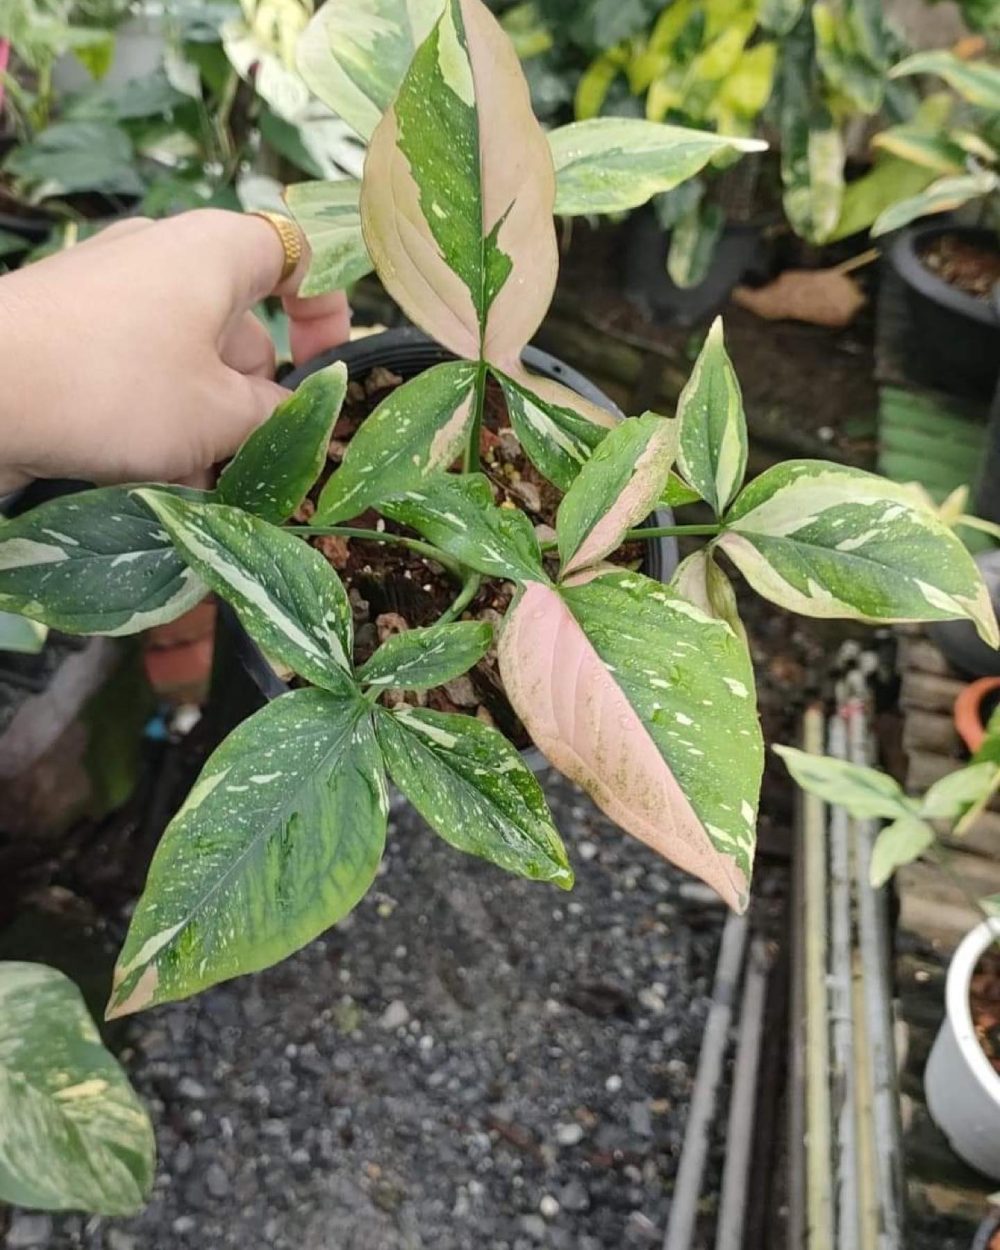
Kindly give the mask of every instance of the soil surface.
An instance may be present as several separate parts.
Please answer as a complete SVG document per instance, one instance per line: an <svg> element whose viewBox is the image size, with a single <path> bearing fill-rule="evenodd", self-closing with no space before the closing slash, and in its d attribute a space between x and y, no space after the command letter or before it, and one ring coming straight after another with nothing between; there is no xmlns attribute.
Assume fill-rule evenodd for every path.
<svg viewBox="0 0 1000 1250"><path fill-rule="evenodd" d="M1000 1075L1000 952L991 947L981 958L972 976L970 986L970 1007L975 1031L983 1050L997 1074Z"/></svg>
<svg viewBox="0 0 1000 1250"><path fill-rule="evenodd" d="M994 288L1000 281L1000 249L988 248L959 237L944 235L936 238L920 253L920 259L929 270L944 281L967 294L984 301L989 300Z"/></svg>

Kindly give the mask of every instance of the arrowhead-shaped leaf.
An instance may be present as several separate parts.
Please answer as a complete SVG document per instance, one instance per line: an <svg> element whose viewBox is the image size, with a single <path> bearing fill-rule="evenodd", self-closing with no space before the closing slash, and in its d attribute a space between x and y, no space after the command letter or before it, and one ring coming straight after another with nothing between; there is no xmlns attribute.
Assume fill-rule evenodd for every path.
<svg viewBox="0 0 1000 1250"><path fill-rule="evenodd" d="M725 624L708 618L671 590L636 573L612 572L556 591L537 584L529 585L506 620L500 643L500 661L506 692L536 744L556 767L584 788L614 821L670 860L709 883L737 911L746 907L754 850L756 809L763 764L761 737L756 714L752 671L746 649Z"/></svg>
<svg viewBox="0 0 1000 1250"><path fill-rule="evenodd" d="M552 163L546 139L532 111L527 85L509 39L480 0L447 0L440 20L416 52L395 99L372 135L362 184L361 213L366 243L384 285L411 320L460 357L486 358L507 368L536 330L551 300L557 269L557 253L552 213L555 191Z"/></svg>
<svg viewBox="0 0 1000 1250"><path fill-rule="evenodd" d="M941 778L927 790L920 806L920 815L930 820L955 820L964 815L967 810L990 796L997 778L997 765L989 760L977 763L971 763Z"/></svg>
<svg viewBox="0 0 1000 1250"><path fill-rule="evenodd" d="M555 211L559 214L619 213L639 206L657 194L669 191L704 168L714 157L731 152L741 153L764 150L768 145L759 140L723 136L708 132L628 117L603 117L577 122L558 128L549 135L556 170L557 188Z"/></svg>
<svg viewBox="0 0 1000 1250"><path fill-rule="evenodd" d="M582 468L559 506L557 518L558 546L564 577L594 564L620 545L627 530L645 518L654 507L667 482L677 449L678 423L648 413L640 417L624 421L608 433Z"/></svg>
<svg viewBox="0 0 1000 1250"><path fill-rule="evenodd" d="M551 881L567 889L573 885L573 874L539 784L511 744L499 732L470 717L402 707L391 714L379 708L375 725L391 778L429 824L445 840L458 849L533 880Z"/></svg>
<svg viewBox="0 0 1000 1250"><path fill-rule="evenodd" d="M347 695L354 691L351 667L353 620L347 594L328 562L304 541L238 509L223 505L187 503L153 490L143 490L141 495L161 520L182 555L203 580L235 609L244 627L269 655L279 659L315 685Z"/></svg>
<svg viewBox="0 0 1000 1250"><path fill-rule="evenodd" d="M465 621L409 630L389 637L357 673L358 683L386 689L391 687L414 690L432 688L465 673L482 658L492 642L492 628L488 622Z"/></svg>
<svg viewBox="0 0 1000 1250"><path fill-rule="evenodd" d="M985 61L967 61L945 50L919 52L903 60L890 71L890 78L896 78L916 74L932 74L940 77L969 103L994 111L1000 111L1000 69Z"/></svg>
<svg viewBox="0 0 1000 1250"><path fill-rule="evenodd" d="M480 475L456 475L443 473L430 478L417 490L409 490L395 499L379 503L379 511L391 519L414 528L439 549L454 556L468 567L486 575L520 581L545 579L538 541L528 517L518 510L501 508L494 504L488 481Z"/></svg>
<svg viewBox="0 0 1000 1250"><path fill-rule="evenodd" d="M0 962L0 1201L47 1210L77 1209L104 1215L130 1215L141 1209L151 1187L156 1159L151 1121L117 1061L105 1048L77 987L56 969L33 963Z"/></svg>
<svg viewBox="0 0 1000 1250"><path fill-rule="evenodd" d="M350 286L370 271L372 267L362 233L359 203L360 183L352 178L333 181L316 181L293 184L284 191L285 203L308 241L311 255L309 267L298 293L307 297ZM332 5L328 2L318 16L322 16Z"/></svg>
<svg viewBox="0 0 1000 1250"><path fill-rule="evenodd" d="M208 593L205 585L184 563L155 514L128 487L106 487L52 500L11 521L0 522L0 608L21 614L68 633L126 635L171 621L196 605ZM205 497L198 492L162 487L174 497L194 500Z"/></svg>
<svg viewBox="0 0 1000 1250"><path fill-rule="evenodd" d="M368 707L360 698L343 699L320 689L285 693L240 725L210 758L185 803L169 825L158 848L116 968L108 1018L189 996L220 981L265 968L289 955L345 916L365 894L376 874L384 846L388 808L385 778Z"/></svg>
<svg viewBox="0 0 1000 1250"><path fill-rule="evenodd" d="M917 859L935 843L936 837L934 830L927 822L911 814L900 817L880 831L873 845L869 867L869 879L872 887L878 888L885 884L897 869Z"/></svg>
<svg viewBox="0 0 1000 1250"><path fill-rule="evenodd" d="M396 94L418 46L424 41L443 10L445 0L328 0L309 23L297 46L298 68L309 89L365 139L370 137Z"/></svg>
<svg viewBox="0 0 1000 1250"><path fill-rule="evenodd" d="M743 483L747 460L747 431L739 383L724 344L722 319L716 318L696 361L693 371L678 400L677 414L680 424L679 468L684 477L712 507L718 517L722 514Z"/></svg>
<svg viewBox="0 0 1000 1250"><path fill-rule="evenodd" d="M250 434L219 478L215 497L221 503L239 507L277 525L287 519L302 502L325 464L330 435L346 393L348 379L346 365L337 362L307 377L292 395L278 406L267 420Z"/></svg>
<svg viewBox="0 0 1000 1250"><path fill-rule="evenodd" d="M670 584L677 593L693 604L708 616L724 621L743 642L747 643L746 633L739 614L737 600L731 583L714 559L710 548L704 546L681 562L675 572Z"/></svg>
<svg viewBox="0 0 1000 1250"><path fill-rule="evenodd" d="M472 414L476 367L464 361L440 364L396 388L366 419L350 442L340 468L330 477L319 499L314 523L330 524L360 515L367 507L410 487L417 488L426 476L447 470L461 453L465 443Z"/></svg>
<svg viewBox="0 0 1000 1250"><path fill-rule="evenodd" d="M725 529L717 542L756 590L766 598L803 615L880 622L936 620L967 616L990 646L998 643L997 623L987 590L976 566L962 543L934 514L915 506L908 489L875 475L821 461L787 461L764 472L741 493L726 516Z"/></svg>
<svg viewBox="0 0 1000 1250"><path fill-rule="evenodd" d="M792 747L778 745L773 749L784 761L791 775L799 786L830 804L843 807L853 816L859 819L885 818L890 819L915 814L916 806L890 776L876 769L833 758L806 752Z"/></svg>

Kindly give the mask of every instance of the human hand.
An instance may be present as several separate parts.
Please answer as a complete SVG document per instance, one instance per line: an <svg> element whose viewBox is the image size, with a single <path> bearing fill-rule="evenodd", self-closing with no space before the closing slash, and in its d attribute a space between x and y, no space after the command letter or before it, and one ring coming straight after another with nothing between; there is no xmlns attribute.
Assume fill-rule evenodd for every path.
<svg viewBox="0 0 1000 1250"><path fill-rule="evenodd" d="M69 477L98 482L173 481L193 477L229 455L289 392L272 381L276 356L268 333L250 309L265 296L280 294L289 317L292 352L297 363L348 338L350 314L344 292L304 300L296 295L308 258L282 283L283 247L272 225L258 217L205 208L157 222L134 218L114 225L87 242L0 279L0 496L36 477Z"/></svg>

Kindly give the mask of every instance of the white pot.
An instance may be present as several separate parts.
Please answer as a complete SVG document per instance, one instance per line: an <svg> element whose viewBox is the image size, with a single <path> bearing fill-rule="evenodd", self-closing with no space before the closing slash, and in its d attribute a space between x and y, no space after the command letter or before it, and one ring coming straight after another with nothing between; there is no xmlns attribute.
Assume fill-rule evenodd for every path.
<svg viewBox="0 0 1000 1250"><path fill-rule="evenodd" d="M974 1031L969 1002L971 977L980 957L992 941L1000 937L1000 920L985 921L967 934L954 954L948 971L946 989L946 1014L933 1045L924 1075L925 1095L930 1114L947 1138L955 1153L972 1166L991 1178L1000 1180L1000 1079L982 1049Z"/></svg>

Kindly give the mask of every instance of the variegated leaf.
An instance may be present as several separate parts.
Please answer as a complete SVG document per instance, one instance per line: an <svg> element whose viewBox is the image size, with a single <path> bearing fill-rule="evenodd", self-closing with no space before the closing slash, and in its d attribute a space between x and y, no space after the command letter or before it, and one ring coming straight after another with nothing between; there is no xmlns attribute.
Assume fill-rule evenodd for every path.
<svg viewBox="0 0 1000 1250"><path fill-rule="evenodd" d="M222 473L217 484L216 497L219 502L242 508L260 518L277 524L286 520L302 502L325 464L330 435L346 393L348 379L346 365L336 362L306 378L292 395L278 406L267 420L252 432Z"/></svg>
<svg viewBox="0 0 1000 1250"><path fill-rule="evenodd" d="M457 355L511 367L538 326L551 300L557 269L557 251L553 221L554 175L546 138L534 116L520 64L508 38L480 0L448 0L440 20L416 53L395 99L372 135L361 192L361 216L367 246L386 289L414 322Z"/></svg>
<svg viewBox="0 0 1000 1250"><path fill-rule="evenodd" d="M265 968L294 952L346 915L365 894L376 874L384 847L388 806L386 782L368 705L358 697L340 698L324 690L308 689L281 695L239 726L211 756L186 801L168 827L154 857L117 964L108 1019L188 996L224 980Z"/></svg>
<svg viewBox="0 0 1000 1250"><path fill-rule="evenodd" d="M925 820L913 815L906 815L898 818L880 831L873 845L869 867L869 880L872 888L879 888L886 883L897 869L916 860L936 843L935 831Z"/></svg>
<svg viewBox="0 0 1000 1250"><path fill-rule="evenodd" d="M78 988L57 969L34 963L0 962L0 1202L50 1210L80 1210L108 1216L129 1215L141 1210L153 1182L155 1145L149 1117L116 1059L105 1049Z"/></svg>
<svg viewBox="0 0 1000 1250"><path fill-rule="evenodd" d="M795 26L804 11L806 0L762 0L759 12L759 20L762 27L767 30L779 35L785 35Z"/></svg>
<svg viewBox="0 0 1000 1250"><path fill-rule="evenodd" d="M504 735L469 716L445 714L402 706L392 713L377 709L376 731L392 779L436 833L453 846L532 880L550 881L567 890L573 886L573 874L540 785Z"/></svg>
<svg viewBox="0 0 1000 1250"><path fill-rule="evenodd" d="M667 482L677 449L679 423L649 413L623 422L609 432L581 469L559 506L556 526L563 577L597 563L621 544L627 530L641 521L653 510Z"/></svg>
<svg viewBox="0 0 1000 1250"><path fill-rule="evenodd" d="M873 114L880 108L884 94L884 66L871 58L862 47L852 13L837 11L829 4L817 0L812 7L812 17L816 42L816 60L824 78L831 89L841 95L863 115Z"/></svg>
<svg viewBox="0 0 1000 1250"><path fill-rule="evenodd" d="M360 515L370 506L409 487L417 487L428 475L447 470L461 453L465 443L471 418L477 366L462 361L439 364L393 390L362 424L348 446L341 467L330 477L320 496L314 523L330 524Z"/></svg>
<svg viewBox="0 0 1000 1250"><path fill-rule="evenodd" d="M685 289L700 285L708 274L725 225L725 213L719 205L698 199L679 218L671 233L667 262L667 274L678 287Z"/></svg>
<svg viewBox="0 0 1000 1250"><path fill-rule="evenodd" d="M33 655L41 653L45 646L49 631L47 626L23 616L6 612L0 612L0 652L8 652Z"/></svg>
<svg viewBox="0 0 1000 1250"><path fill-rule="evenodd" d="M890 127L874 136L871 142L872 147L888 152L906 161L941 174L961 174L966 166L966 154L962 147L944 131L934 132L917 122Z"/></svg>
<svg viewBox="0 0 1000 1250"><path fill-rule="evenodd" d="M693 371L678 400L677 413L680 424L678 466L685 479L692 484L720 517L743 484L748 455L746 422L739 383L724 344L722 318L715 319L695 364Z"/></svg>
<svg viewBox="0 0 1000 1250"><path fill-rule="evenodd" d="M1000 642L993 608L977 567L959 539L930 512L914 506L909 489L875 475L821 461L787 461L764 472L741 493L726 516L725 529L716 541L760 595L803 615L889 622L970 618L990 646Z"/></svg>
<svg viewBox="0 0 1000 1250"><path fill-rule="evenodd" d="M212 589L231 604L248 632L266 652L314 684L347 696L356 690L352 676L352 613L346 592L329 563L302 540L236 508L223 505L186 503L154 490L142 490L142 498L158 516L185 560Z"/></svg>
<svg viewBox="0 0 1000 1250"><path fill-rule="evenodd" d="M424 41L442 12L445 0L327 0L309 23L297 45L298 68L310 90L364 138L369 138L396 94L418 46Z"/></svg>
<svg viewBox="0 0 1000 1250"><path fill-rule="evenodd" d="M557 768L584 788L614 821L670 860L709 883L735 910L745 909L754 853L756 809L763 764L762 742L756 714L753 677L747 650L724 623L707 617L673 591L636 573L613 571L554 590L538 584L529 585L506 620L500 643L500 661L506 692L536 744Z"/></svg>
<svg viewBox="0 0 1000 1250"><path fill-rule="evenodd" d="M415 690L431 688L464 674L480 660L490 646L493 637L491 624L481 621L461 621L408 630L388 637L357 674L358 683L381 689L395 688Z"/></svg>
<svg viewBox="0 0 1000 1250"><path fill-rule="evenodd" d="M480 475L440 474L427 480L419 490L411 490L379 504L379 511L391 519L415 529L442 551L452 555L468 567L486 575L518 581L534 580L545 581L538 541L528 516L519 510L495 506L488 481Z"/></svg>
<svg viewBox="0 0 1000 1250"><path fill-rule="evenodd" d="M709 547L699 549L680 563L675 572L670 584L674 590L708 616L725 622L742 641L747 644L746 632L739 614L736 597L731 583L725 574L718 566Z"/></svg>
<svg viewBox="0 0 1000 1250"><path fill-rule="evenodd" d="M920 217L943 212L951 212L971 200L976 199L1000 189L1000 176L991 170L977 169L971 173L963 175L938 179L916 195L893 204L881 213L872 226L871 235L875 237L903 227Z"/></svg>
<svg viewBox="0 0 1000 1250"><path fill-rule="evenodd" d="M197 604L208 593L205 585L183 562L156 516L127 487L99 488L54 499L13 520L0 523L0 608L23 615L68 633L122 635L135 633L173 620ZM174 497L195 500L206 497L195 491L162 487Z"/></svg>
<svg viewBox="0 0 1000 1250"><path fill-rule="evenodd" d="M622 212L641 205L657 194L671 190L700 171L714 158L723 153L745 153L764 150L767 143L753 139L738 138L635 118L605 117L577 122L555 129L549 136L556 172L556 213L570 215Z"/></svg>
<svg viewBox="0 0 1000 1250"><path fill-rule="evenodd" d="M814 754L793 747L777 745L774 749L784 762L795 782L803 789L832 805L843 807L853 816L859 819L885 818L890 819L916 814L917 806L891 777L877 769L830 757Z"/></svg>
<svg viewBox="0 0 1000 1250"><path fill-rule="evenodd" d="M308 270L297 293L306 298L349 286L371 271L372 265L363 237L359 207L360 183L352 178L334 181L316 181L294 184L285 189L284 198L287 207L308 241L311 255ZM329 2L322 11L330 7Z"/></svg>
<svg viewBox="0 0 1000 1250"><path fill-rule="evenodd" d="M890 71L890 78L896 78L916 74L928 74L940 77L969 103L995 112L1000 111L1000 69L985 61L965 61L945 49L917 53L903 60Z"/></svg>

